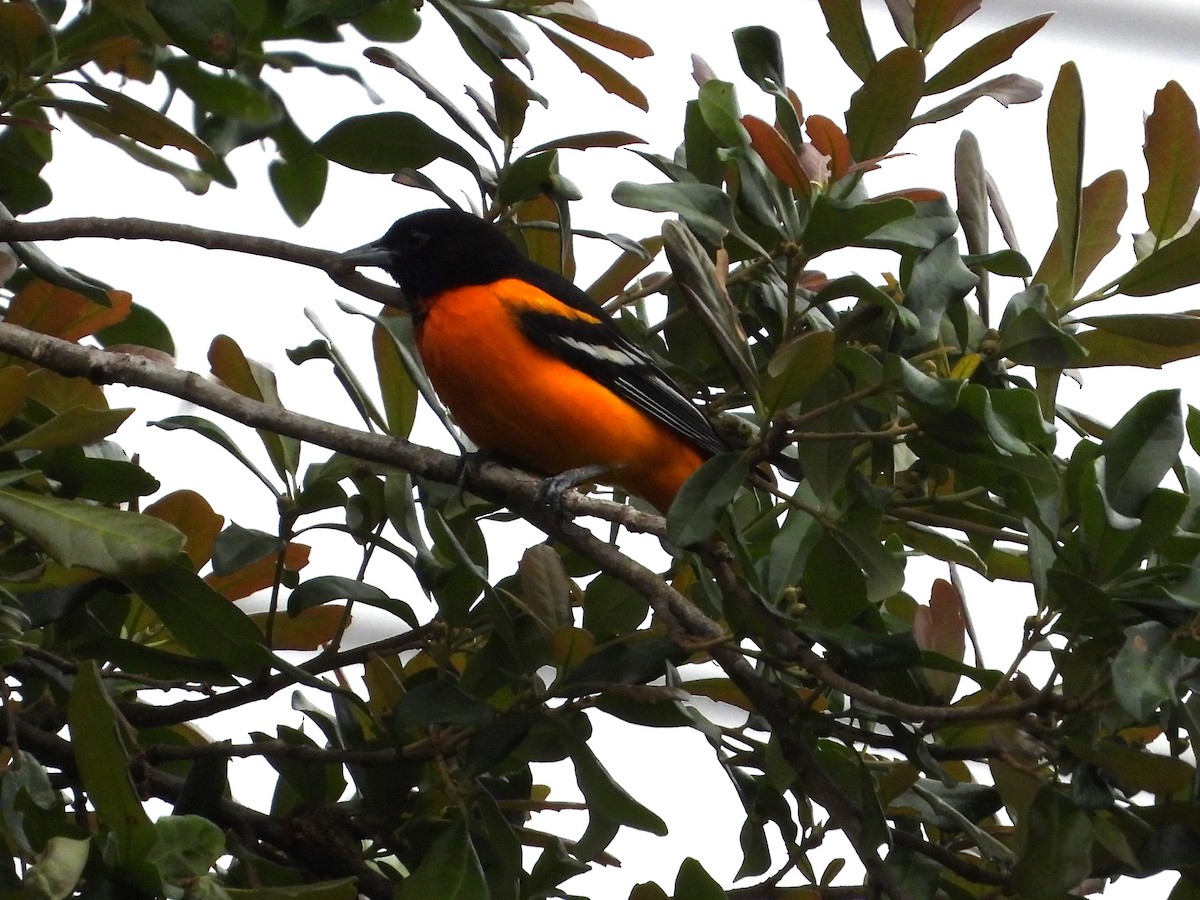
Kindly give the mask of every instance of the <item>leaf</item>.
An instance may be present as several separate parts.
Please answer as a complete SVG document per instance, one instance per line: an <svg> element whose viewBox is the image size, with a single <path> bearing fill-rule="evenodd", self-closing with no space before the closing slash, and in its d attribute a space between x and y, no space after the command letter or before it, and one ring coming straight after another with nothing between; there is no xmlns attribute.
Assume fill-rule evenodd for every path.
<svg viewBox="0 0 1200 900"><path fill-rule="evenodd" d="M1042 93L1041 83L1024 76L1010 74L997 77L981 84L912 119L912 127L938 122L957 115L977 100L987 97L994 99L1006 107L1015 103L1027 103L1038 99Z"/></svg>
<svg viewBox="0 0 1200 900"><path fill-rule="evenodd" d="M571 11L558 12L562 4L557 4L551 8L556 11L544 13L546 18L565 30L596 44L619 53L631 59L645 58L655 54L651 46L638 37L575 14Z"/></svg>
<svg viewBox="0 0 1200 900"><path fill-rule="evenodd" d="M226 335L217 335L210 345L208 357L212 373L229 388L250 399L283 409L277 390L274 373L262 364L247 358L234 340ZM298 440L263 429L256 429L279 476L284 481L294 477L298 469L300 445Z"/></svg>
<svg viewBox="0 0 1200 900"><path fill-rule="evenodd" d="M65 446L83 446L97 442L113 433L132 413L133 409L100 410L82 407L72 407L15 438L0 445L0 452L27 451L42 451Z"/></svg>
<svg viewBox="0 0 1200 900"><path fill-rule="evenodd" d="M259 479L273 493L278 493L270 479L255 466L227 433L217 425L200 417L181 415L149 423L165 430L187 430L192 431L212 441L223 448Z"/></svg>
<svg viewBox="0 0 1200 900"><path fill-rule="evenodd" d="M105 691L94 661L85 660L80 663L67 704L67 723L71 733L71 745L82 781L90 801L101 819L114 835L119 863L126 865L138 864L157 842L157 836L130 777L131 754L123 741L117 712L111 699Z"/></svg>
<svg viewBox="0 0 1200 900"><path fill-rule="evenodd" d="M348 600L381 609L395 616L412 628L420 627L417 618L409 604L401 600L393 598L379 588L356 579L329 575L310 579L296 586L288 597L287 610L289 615L297 615L306 610L336 600Z"/></svg>
<svg viewBox="0 0 1200 900"><path fill-rule="evenodd" d="M384 412L386 416L388 434L400 438L408 438L414 423L420 393L397 349L397 340L388 330L377 324L372 330L372 346ZM411 319L400 319L396 317L395 328L411 331Z"/></svg>
<svg viewBox="0 0 1200 900"><path fill-rule="evenodd" d="M953 60L929 79L925 86L926 95L941 93L966 84L993 68L1010 59L1014 52L1042 28L1054 14L1045 13L1006 27L985 37L961 53Z"/></svg>
<svg viewBox="0 0 1200 900"><path fill-rule="evenodd" d="M796 153L779 132L766 122L752 115L742 116L741 123L750 136L751 147L762 159L767 168L779 179L802 195L807 196L811 194L812 187L808 175L804 170Z"/></svg>
<svg viewBox="0 0 1200 900"><path fill-rule="evenodd" d="M301 226L306 223L323 199L327 176L328 164L326 158L315 152L291 154L272 161L267 168L270 182L280 204L294 225Z"/></svg>
<svg viewBox="0 0 1200 900"><path fill-rule="evenodd" d="M1153 391L1144 397L1120 419L1100 446L1100 453L1105 459L1104 473L1105 493L1113 508L1121 514L1135 517L1140 515L1142 505L1176 463L1184 438L1183 410L1178 388Z"/></svg>
<svg viewBox="0 0 1200 900"><path fill-rule="evenodd" d="M26 70L36 54L38 42L46 35L46 23L35 7L22 4L6 4L0 7L0 67L7 78L19 86L26 76Z"/></svg>
<svg viewBox="0 0 1200 900"><path fill-rule="evenodd" d="M1117 291L1130 296L1149 296L1163 293L1200 283L1200 229L1194 229L1184 235L1160 247L1139 262L1117 281Z"/></svg>
<svg viewBox="0 0 1200 900"><path fill-rule="evenodd" d="M549 40L584 74L590 77L609 93L617 96L634 106L645 111L649 111L649 102L643 92L616 70L576 43L538 23L539 27Z"/></svg>
<svg viewBox="0 0 1200 900"><path fill-rule="evenodd" d="M763 389L763 401L768 411L774 413L800 401L833 363L836 338L834 331L810 331L781 346L768 362Z"/></svg>
<svg viewBox="0 0 1200 900"><path fill-rule="evenodd" d="M640 803L613 780L585 742L574 735L564 732L563 739L569 749L577 782L588 808L589 822L586 830L579 840L574 854L581 860L589 860L605 849L621 825L661 836L668 832L663 820Z"/></svg>
<svg viewBox="0 0 1200 900"><path fill-rule="evenodd" d="M348 615L344 606L332 605L307 609L294 616L275 616L271 626L271 649L278 651L314 651L320 649L332 641L344 627L351 623L352 617ZM251 614L250 618L265 635L269 614L264 612Z"/></svg>
<svg viewBox="0 0 1200 900"><path fill-rule="evenodd" d="M727 894L715 879L706 871L701 863L694 858L688 857L681 864L676 877L673 896L690 900L725 900Z"/></svg>
<svg viewBox="0 0 1200 900"><path fill-rule="evenodd" d="M1078 320L1093 329L1076 335L1077 342L1088 351L1088 357L1075 363L1076 367L1121 366L1135 366L1159 368L1170 362L1200 356L1200 315L1185 314L1135 314L1089 317Z"/></svg>
<svg viewBox="0 0 1200 900"><path fill-rule="evenodd" d="M1128 188L1125 173L1119 170L1113 170L1102 175L1082 190L1078 244L1074 274L1068 270L1059 238L1056 232L1033 281L1047 285L1051 302L1060 308L1068 303L1086 280L1120 240L1119 226L1126 212Z"/></svg>
<svg viewBox="0 0 1200 900"><path fill-rule="evenodd" d="M215 512L204 497L193 491L184 489L172 492L160 498L144 510L145 514L161 520L178 529L186 537L183 551L189 558L197 570L211 558L215 540L224 523L224 518Z"/></svg>
<svg viewBox="0 0 1200 900"><path fill-rule="evenodd" d="M1151 720L1159 706L1175 696L1179 680L1193 668L1193 661L1186 659L1168 629L1159 622L1148 621L1125 629L1125 643L1111 662L1114 696L1121 707L1139 723Z"/></svg>
<svg viewBox="0 0 1200 900"><path fill-rule="evenodd" d="M437 159L445 159L462 167L477 177L479 173L475 160L463 147L430 128L421 118L405 112L388 112L348 117L335 125L314 143L315 150L332 161L349 168L371 173L393 174L407 168L419 169Z"/></svg>
<svg viewBox="0 0 1200 900"><path fill-rule="evenodd" d="M668 183L645 185L622 181L613 188L612 195L614 201L620 205L658 212L673 212L683 217L692 231L711 245L720 245L727 234L732 234L764 257L770 255L742 232L735 219L733 200L727 193L714 185L699 183Z"/></svg>
<svg viewBox="0 0 1200 900"><path fill-rule="evenodd" d="M80 82L79 86L105 105L113 114L98 123L116 133L127 135L140 143L159 149L165 146L172 146L188 151L201 160L211 162L217 159L212 149L202 140L161 113L122 93L92 82Z"/></svg>
<svg viewBox="0 0 1200 900"><path fill-rule="evenodd" d="M667 533L671 542L682 549L710 538L718 529L719 522L729 504L749 476L749 464L740 453L724 453L710 458L685 482L667 513Z"/></svg>
<svg viewBox="0 0 1200 900"><path fill-rule="evenodd" d="M1050 99L1047 114L1047 135L1052 177L1057 203L1058 237L1060 244L1066 282L1070 285L1069 296L1073 296L1079 280L1077 276L1077 262L1080 230L1083 152L1084 148L1084 104L1078 66L1069 62L1062 67Z"/></svg>
<svg viewBox="0 0 1200 900"><path fill-rule="evenodd" d="M865 81L876 64L876 59L861 8L861 0L818 0L828 28L828 37L841 57L860 80Z"/></svg>
<svg viewBox="0 0 1200 900"><path fill-rule="evenodd" d="M783 55L779 35L774 31L763 26L745 26L734 30L732 35L739 62L744 73L762 89L769 92L781 92L786 86Z"/></svg>
<svg viewBox="0 0 1200 900"><path fill-rule="evenodd" d="M147 575L125 574L119 576L155 613L178 643L197 658L220 661L233 673L251 678L261 674L267 657L258 628L241 610L210 587L195 573L180 564Z"/></svg>
<svg viewBox="0 0 1200 900"><path fill-rule="evenodd" d="M0 488L0 519L41 546L50 556L65 567L82 566L103 574L116 577L157 571L168 565L182 550L185 538L177 529L151 516L6 488Z"/></svg>
<svg viewBox="0 0 1200 900"><path fill-rule="evenodd" d="M56 285L37 277L27 283L14 297L4 317L5 322L73 342L120 322L129 314L132 306L132 295L123 291L106 291L107 305L102 305L70 288Z"/></svg>
<svg viewBox="0 0 1200 900"><path fill-rule="evenodd" d="M875 65L861 88L853 94L846 115L846 131L853 158L860 162L881 157L890 152L908 129L924 85L924 62L920 52L909 47L900 47L888 54Z"/></svg>
<svg viewBox="0 0 1200 900"><path fill-rule="evenodd" d="M290 541L284 549L282 566L276 552L270 553L232 571L213 572L203 578L208 585L228 600L240 600L258 591L272 587L280 576L298 572L307 565L311 548L307 545Z"/></svg>
<svg viewBox="0 0 1200 900"><path fill-rule="evenodd" d="M35 892L35 895L46 900L62 900L73 895L88 860L91 842L89 838L77 839L61 836L54 836L49 839L34 865L28 870L23 880L23 886ZM22 761L22 766L34 763ZM0 16L0 27L2 27L2 16Z"/></svg>
<svg viewBox="0 0 1200 900"><path fill-rule="evenodd" d="M477 854L465 824L455 820L438 836L412 873L400 882L395 893L396 900L425 900L432 897L441 900L490 900L491 895Z"/></svg>
<svg viewBox="0 0 1200 900"><path fill-rule="evenodd" d="M645 140L627 132L612 130L575 134L553 139L537 145L526 151L524 155L528 156L550 149L568 149L583 150L595 147L616 148L636 144L645 144Z"/></svg>
<svg viewBox="0 0 1200 900"><path fill-rule="evenodd" d="M237 37L240 29L234 0L191 0L183 4L170 0L146 0L145 7L175 44L188 55L217 66L227 68L237 61L238 53Z"/></svg>
<svg viewBox="0 0 1200 900"><path fill-rule="evenodd" d="M807 252L812 256L849 246L860 246L862 242L890 224L913 217L914 206L910 201L902 199L876 200L857 203L836 200L824 193L819 193L814 199L811 215L803 236L803 244Z"/></svg>
<svg viewBox="0 0 1200 900"><path fill-rule="evenodd" d="M915 0L913 19L913 29L916 40L916 46L923 51L930 49L941 37L971 16L980 8L982 0Z"/></svg>
<svg viewBox="0 0 1200 900"><path fill-rule="evenodd" d="M226 841L222 829L207 819L197 815L169 815L158 819L154 824L157 841L146 857L146 862L155 867L167 884L181 884L200 877L208 873L219 857L224 854Z"/></svg>
<svg viewBox="0 0 1200 900"><path fill-rule="evenodd" d="M1156 93L1153 110L1145 121L1145 140L1144 151L1148 172L1148 185L1143 195L1144 207L1149 228L1159 241L1174 237L1186 223L1192 211L1200 184L1200 126L1197 122L1196 108L1182 87L1174 80Z"/></svg>
<svg viewBox="0 0 1200 900"><path fill-rule="evenodd" d="M1094 835L1086 813L1074 806L1051 785L1046 785L1037 794L1032 805L1022 818L1025 835L1024 846L1012 871L1012 885L1016 893L1031 900L1057 900L1084 880L1091 871L1091 852Z"/></svg>
<svg viewBox="0 0 1200 900"><path fill-rule="evenodd" d="M807 117L805 121L805 128L813 145L820 153L829 158L830 173L834 182L849 172L852 160L849 142L843 132L831 119L815 114Z"/></svg>
<svg viewBox="0 0 1200 900"><path fill-rule="evenodd" d="M963 599L951 583L941 578L935 580L932 586L929 605L916 608L913 624L913 632L917 645L923 650L929 650L958 662L963 661L966 644L966 614ZM944 703L952 699L960 677L954 672L925 669L921 672L937 698Z"/></svg>

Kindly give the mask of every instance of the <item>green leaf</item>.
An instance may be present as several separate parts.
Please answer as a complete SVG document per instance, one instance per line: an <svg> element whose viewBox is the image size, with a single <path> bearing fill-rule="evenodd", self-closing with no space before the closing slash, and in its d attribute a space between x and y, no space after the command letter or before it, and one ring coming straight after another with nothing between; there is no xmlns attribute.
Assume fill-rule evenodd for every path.
<svg viewBox="0 0 1200 900"><path fill-rule="evenodd" d="M165 146L173 146L187 151L204 161L215 161L215 155L212 149L201 139L159 112L122 93L92 82L81 82L79 86L104 104L111 114L97 121L114 133L127 135L140 143L159 149Z"/></svg>
<svg viewBox="0 0 1200 900"><path fill-rule="evenodd" d="M1022 851L1012 871L1012 886L1018 895L1029 900L1060 900L1070 890L1078 886L1091 873L1091 852L1094 835L1087 814L1077 808L1050 784L1041 789L1021 821L1025 837Z"/></svg>
<svg viewBox="0 0 1200 900"><path fill-rule="evenodd" d="M681 863L675 882L673 896L690 900L726 900L726 893L716 880L706 871L701 863L694 858L688 857Z"/></svg>
<svg viewBox="0 0 1200 900"><path fill-rule="evenodd" d="M929 95L943 92L964 85L1009 59L1017 49L1039 31L1054 14L1045 13L1006 27L985 37L961 53L953 60L929 79L925 86L925 93Z"/></svg>
<svg viewBox="0 0 1200 900"><path fill-rule="evenodd" d="M393 174L407 168L419 169L437 159L445 159L462 167L475 176L479 175L478 166L472 156L460 145L430 128L420 117L405 112L387 112L349 117L335 125L315 143L315 149L332 161L353 169L370 173Z"/></svg>
<svg viewBox="0 0 1200 900"><path fill-rule="evenodd" d="M218 660L232 672L248 677L254 677L261 673L267 657L258 628L245 613L207 584L188 567L176 565L148 575L124 575L120 578L151 608L181 646L198 658Z"/></svg>
<svg viewBox="0 0 1200 900"><path fill-rule="evenodd" d="M389 727L398 735L410 729L422 728L432 725L459 725L467 727L482 727L492 722L496 716L496 710L488 704L468 694L448 680L438 679L420 684L407 691L394 706L388 721Z"/></svg>
<svg viewBox="0 0 1200 900"><path fill-rule="evenodd" d="M1148 172L1148 185L1143 195L1144 207L1149 228L1159 241L1174 237L1186 223L1192 211L1200 184L1200 126L1197 122L1196 108L1182 87L1174 80L1156 93L1153 111L1145 120L1145 140L1144 151Z"/></svg>
<svg viewBox="0 0 1200 900"><path fill-rule="evenodd" d="M32 539L64 567L81 566L115 577L153 572L170 564L183 549L184 535L172 526L151 516L0 487L0 518L18 532Z"/></svg>
<svg viewBox="0 0 1200 900"><path fill-rule="evenodd" d="M397 886L395 900L427 900L432 897L441 900L492 900L481 864L465 823L456 820L439 835L414 871Z"/></svg>
<svg viewBox="0 0 1200 900"><path fill-rule="evenodd" d="M71 733L71 745L85 790L98 815L115 837L119 864L125 866L139 866L157 841L157 835L134 786L130 773L131 754L124 742L115 706L104 688L94 661L86 660L80 663L67 704L67 723Z"/></svg>
<svg viewBox="0 0 1200 900"><path fill-rule="evenodd" d="M180 415L149 423L165 430L186 430L195 432L220 446L228 452L253 474L274 494L279 493L268 477L252 463L240 448L226 432L214 423L196 416Z"/></svg>
<svg viewBox="0 0 1200 900"><path fill-rule="evenodd" d="M1159 294L1200 283L1200 229L1195 229L1160 247L1144 258L1118 280L1116 290L1129 296L1147 296Z"/></svg>
<svg viewBox="0 0 1200 900"><path fill-rule="evenodd" d="M315 152L293 154L274 160L269 164L268 173L272 187L282 207L294 225L301 226L305 224L322 201L327 178L328 164L326 158Z"/></svg>
<svg viewBox="0 0 1200 900"><path fill-rule="evenodd" d="M210 344L208 358L212 372L227 387L252 400L282 409L274 374L267 366L246 357L237 342L225 335L217 335ZM295 477L299 464L300 444L297 439L264 429L256 430L279 477L286 482Z"/></svg>
<svg viewBox="0 0 1200 900"><path fill-rule="evenodd" d="M135 302L131 307L129 312L122 321L99 330L94 336L102 346L110 349L124 345L132 345L159 351L173 357L176 353L174 342L168 327L155 313Z"/></svg>
<svg viewBox="0 0 1200 900"><path fill-rule="evenodd" d="M1152 391L1123 416L1101 445L1100 452L1105 461L1104 471L1105 493L1114 509L1123 515L1135 517L1140 515L1142 505L1176 463L1184 438L1183 413L1179 389Z"/></svg>
<svg viewBox="0 0 1200 900"><path fill-rule="evenodd" d="M661 836L668 832L663 820L640 803L613 780L585 742L564 729L563 736L570 752L578 785L588 807L589 823L576 848L575 855L582 860L590 860L604 850L621 825Z"/></svg>
<svg viewBox="0 0 1200 900"><path fill-rule="evenodd" d="M1128 185L1125 174L1118 169L1104 174L1082 190L1081 198L1079 232L1074 273L1068 269L1058 234L1053 238L1034 280L1048 286L1051 302L1060 307L1072 299L1078 290L1099 264L1120 241L1119 227L1127 208Z"/></svg>
<svg viewBox="0 0 1200 900"><path fill-rule="evenodd" d="M80 446L95 443L113 433L132 413L134 409L94 409L81 406L70 408L0 446L0 452L10 452L22 450L34 450L41 451L66 446Z"/></svg>
<svg viewBox="0 0 1200 900"><path fill-rule="evenodd" d="M833 331L810 331L781 346L767 363L766 378L763 387L763 400L769 413L774 413L800 401L829 368L833 364L836 336Z"/></svg>
<svg viewBox="0 0 1200 900"><path fill-rule="evenodd" d="M890 53L873 66L863 86L853 94L846 116L846 132L854 159L860 162L876 159L889 153L908 129L914 112L923 92L924 82L924 61L920 52L910 47L900 47Z"/></svg>
<svg viewBox="0 0 1200 900"><path fill-rule="evenodd" d="M858 203L837 200L822 192L815 197L810 218L803 236L803 244L807 252L813 256L846 246L861 246L868 237L876 234L889 225L913 216L915 208L911 201L899 198L867 201Z"/></svg>
<svg viewBox="0 0 1200 900"><path fill-rule="evenodd" d="M739 62L744 73L761 88L768 92L773 93L783 90L786 86L784 71L784 63L780 38L776 32L763 26L745 26L734 30L732 35Z"/></svg>
<svg viewBox="0 0 1200 900"><path fill-rule="evenodd" d="M1063 65L1050 99L1047 114L1047 135L1052 177L1057 203L1058 237L1060 244L1066 282L1070 285L1069 296L1073 296L1079 281L1076 273L1080 230L1083 156L1084 146L1084 103L1079 72L1073 61Z"/></svg>
<svg viewBox="0 0 1200 900"><path fill-rule="evenodd" d="M1078 320L1094 329L1076 335L1077 342L1088 351L1088 357L1074 364L1079 367L1112 366L1135 366L1159 368L1167 363L1200 356L1200 316L1182 313L1178 314L1136 314L1089 317Z"/></svg>
<svg viewBox="0 0 1200 900"><path fill-rule="evenodd" d="M979 99L992 98L1005 107L1015 104L1031 102L1040 98L1043 89L1041 83L1024 76L1009 74L990 79L915 117L911 120L911 127L939 122L957 115Z"/></svg>
<svg viewBox="0 0 1200 900"><path fill-rule="evenodd" d="M861 0L818 0L829 30L828 36L841 57L860 80L865 81L876 64L876 59L861 8Z"/></svg>
<svg viewBox="0 0 1200 900"><path fill-rule="evenodd" d="M75 895L75 890L88 860L91 842L89 838L77 839L61 836L54 836L47 841L35 864L27 872L23 880L23 886L32 891L39 900L62 900Z"/></svg>
<svg viewBox="0 0 1200 900"><path fill-rule="evenodd" d="M914 5L913 26L916 47L924 52L930 50L940 38L978 11L982 0L916 0Z"/></svg>
<svg viewBox="0 0 1200 900"><path fill-rule="evenodd" d="M711 184L697 183L665 183L645 185L624 181L613 187L612 198L619 205L652 211L677 213L684 218L690 229L710 245L720 246L726 235L731 234L761 256L766 257L770 255L740 229L735 219L733 199L723 190Z"/></svg>
<svg viewBox="0 0 1200 900"><path fill-rule="evenodd" d="M240 29L234 0L190 0L186 3L180 3L175 0L146 0L145 6L176 45L188 55L217 66L227 68L236 62L238 54L238 33Z"/></svg>
<svg viewBox="0 0 1200 900"><path fill-rule="evenodd" d="M409 603L389 597L384 591L374 586L352 578L330 575L310 579L296 586L288 597L287 610L289 615L296 616L307 609L337 600L349 600L384 610L399 618L412 628L418 628L419 622Z"/></svg>
<svg viewBox="0 0 1200 900"><path fill-rule="evenodd" d="M745 458L739 453L723 453L708 459L684 484L667 514L667 535L677 547L686 547L709 539L718 529L718 525L727 507L748 476L749 466Z"/></svg>
<svg viewBox="0 0 1200 900"><path fill-rule="evenodd" d="M221 828L203 817L195 815L174 815L161 817L153 824L159 840L147 855L146 861L157 869L167 884L181 884L208 873L217 860L225 851L225 836Z"/></svg>
<svg viewBox="0 0 1200 900"><path fill-rule="evenodd" d="M1171 699L1180 688L1179 681L1193 669L1194 662L1184 657L1170 630L1160 623L1149 621L1125 629L1125 642L1111 663L1114 696L1121 707L1139 722L1151 721L1159 706Z"/></svg>

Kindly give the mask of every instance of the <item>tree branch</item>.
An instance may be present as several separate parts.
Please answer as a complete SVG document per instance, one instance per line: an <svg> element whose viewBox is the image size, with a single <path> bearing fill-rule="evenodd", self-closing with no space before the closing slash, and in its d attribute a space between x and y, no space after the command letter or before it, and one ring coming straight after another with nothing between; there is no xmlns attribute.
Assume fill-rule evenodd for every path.
<svg viewBox="0 0 1200 900"><path fill-rule="evenodd" d="M348 290L388 306L407 308L399 290L372 280L339 262L340 253L277 240L174 223L137 218L103 218L86 217L34 222L0 220L0 241L54 241L78 238L94 238L166 241L187 244L208 250L223 250L271 258L320 269L336 283Z"/></svg>

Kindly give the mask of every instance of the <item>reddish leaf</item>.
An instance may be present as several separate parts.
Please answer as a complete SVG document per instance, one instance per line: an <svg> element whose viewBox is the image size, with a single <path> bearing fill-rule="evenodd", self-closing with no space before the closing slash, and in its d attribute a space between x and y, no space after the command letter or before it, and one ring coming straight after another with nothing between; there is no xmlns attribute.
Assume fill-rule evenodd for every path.
<svg viewBox="0 0 1200 900"><path fill-rule="evenodd" d="M184 552L197 570L211 558L216 537L224 523L224 518L215 512L204 497L192 490L179 490L168 494L146 508L144 512L174 526L185 535Z"/></svg>
<svg viewBox="0 0 1200 900"><path fill-rule="evenodd" d="M6 424L23 409L27 395L26 390L26 382L28 375L25 369L19 366L13 365L0 368L0 425Z"/></svg>
<svg viewBox="0 0 1200 900"><path fill-rule="evenodd" d="M651 57L654 52L650 45L640 38L594 21L588 20L575 15L565 14L550 14L545 17L565 30L594 43L615 51L631 59Z"/></svg>
<svg viewBox="0 0 1200 900"><path fill-rule="evenodd" d="M0 6L0 69L20 82L29 63L36 53L36 45L46 31L45 23L35 6L18 3L7 3Z"/></svg>
<svg viewBox="0 0 1200 900"><path fill-rule="evenodd" d="M211 574L203 578L207 584L230 601L242 599L258 591L271 587L275 583L277 564L277 555L268 555L236 571L219 576ZM297 572L308 564L311 546L292 542L288 544L284 552L283 568L288 571Z"/></svg>
<svg viewBox="0 0 1200 900"><path fill-rule="evenodd" d="M272 626L272 650L311 651L318 650L336 637L343 623L345 608L343 604L329 604L305 609L295 616L276 614ZM250 614L250 618L265 635L268 612Z"/></svg>
<svg viewBox="0 0 1200 900"><path fill-rule="evenodd" d="M644 111L648 111L649 103L644 93L620 73L581 46L563 36L548 29L543 26L539 26L548 39L575 64L580 71L597 82L602 88Z"/></svg>
<svg viewBox="0 0 1200 900"><path fill-rule="evenodd" d="M832 178L836 181L848 173L851 163L850 146L845 134L833 121L823 116L814 114L807 117L805 126L813 146L824 155L830 158L830 169Z"/></svg>
<svg viewBox="0 0 1200 900"><path fill-rule="evenodd" d="M791 188L806 196L811 195L811 183L801 164L796 152L776 129L767 122L752 115L742 116L741 122L749 134L752 147L772 173Z"/></svg>
<svg viewBox="0 0 1200 900"><path fill-rule="evenodd" d="M927 95L936 94L962 86L1011 58L1014 52L1042 28L1054 13L1046 13L1007 27L985 37L960 54L946 66L931 77L924 87Z"/></svg>
<svg viewBox="0 0 1200 900"><path fill-rule="evenodd" d="M989 80L913 118L912 127L929 124L950 118L960 113L977 100L984 98L992 98L1006 107L1012 104L1031 102L1040 98L1044 88L1040 82L1019 75L1009 74Z"/></svg>
<svg viewBox="0 0 1200 900"><path fill-rule="evenodd" d="M936 579L932 586L929 606L916 608L913 624L913 636L918 646L956 661L962 661L965 653L966 641L966 616L962 598L951 583L942 579ZM924 668L923 675L939 698L947 702L952 698L959 679L956 673Z"/></svg>
<svg viewBox="0 0 1200 900"><path fill-rule="evenodd" d="M125 319L132 307L132 297L128 292L113 290L107 292L111 304L109 308L94 303L76 292L36 279L28 283L14 298L5 316L5 322L69 341L76 341Z"/></svg>
<svg viewBox="0 0 1200 900"><path fill-rule="evenodd" d="M1159 242L1175 236L1185 224L1192 211L1200 184L1200 127L1197 123L1196 108L1182 87L1176 81L1171 81L1156 94L1153 110L1146 120L1144 153L1147 164L1149 180L1143 196L1146 216L1150 229Z"/></svg>

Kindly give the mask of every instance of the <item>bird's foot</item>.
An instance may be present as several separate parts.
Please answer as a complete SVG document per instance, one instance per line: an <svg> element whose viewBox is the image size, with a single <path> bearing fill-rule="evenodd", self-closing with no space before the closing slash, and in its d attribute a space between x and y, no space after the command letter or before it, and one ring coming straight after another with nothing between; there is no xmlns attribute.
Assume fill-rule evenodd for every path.
<svg viewBox="0 0 1200 900"><path fill-rule="evenodd" d="M542 481L535 494L534 501L539 505L548 507L560 514L563 510L563 499L566 491L593 480L598 476L610 472L609 466L595 464L567 470Z"/></svg>

